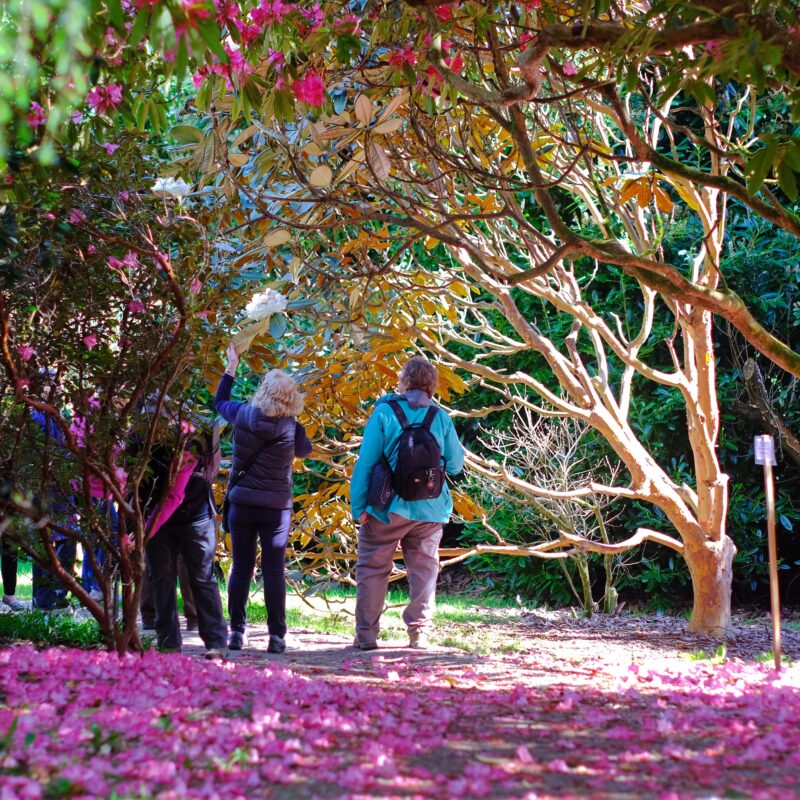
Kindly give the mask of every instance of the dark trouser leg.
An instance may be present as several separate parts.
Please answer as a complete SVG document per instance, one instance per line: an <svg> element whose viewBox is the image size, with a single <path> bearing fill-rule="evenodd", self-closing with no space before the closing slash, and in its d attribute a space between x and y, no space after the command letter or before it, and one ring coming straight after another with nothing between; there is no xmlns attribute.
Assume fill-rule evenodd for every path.
<svg viewBox="0 0 800 800"><path fill-rule="evenodd" d="M178 544L175 530L165 524L150 540L145 548L149 561L155 607L155 625L158 647L176 649L181 648L181 637L177 612L177 560Z"/></svg>
<svg viewBox="0 0 800 800"><path fill-rule="evenodd" d="M154 629L156 612L149 557L146 557L145 569L142 581L140 598L140 608L142 620L142 627L145 629Z"/></svg>
<svg viewBox="0 0 800 800"><path fill-rule="evenodd" d="M192 591L190 579L185 560L179 551L177 564L178 576L178 581L183 601L183 612L187 623L192 622L196 623L198 619L198 614ZM216 547L216 543L214 543L214 548Z"/></svg>
<svg viewBox="0 0 800 800"><path fill-rule="evenodd" d="M33 607L48 610L65 607L68 603L67 598L68 591L63 586L55 575L48 569L43 568L34 562L33 569ZM74 540L63 538L54 539L53 545L59 561L64 569L68 572L72 572L76 555L76 544Z"/></svg>
<svg viewBox="0 0 800 800"><path fill-rule="evenodd" d="M246 625L246 608L256 560L256 551L259 527L250 520L250 515L235 504L231 504L230 513L230 520L233 560L228 587L228 608L231 630L237 632L244 632Z"/></svg>
<svg viewBox="0 0 800 800"><path fill-rule="evenodd" d="M262 556L261 562L269 633L283 638L286 633L286 600L285 555L291 521L291 509L276 510L264 509L269 513L264 515L262 524L259 528Z"/></svg>
<svg viewBox="0 0 800 800"><path fill-rule="evenodd" d="M18 555L17 548L13 545L3 536L1 553L2 563L2 574L3 594L10 597L15 595L17 583Z"/></svg>
<svg viewBox="0 0 800 800"><path fill-rule="evenodd" d="M197 619L200 636L207 648L224 648L227 644L227 627L224 620L219 589L213 570L216 545L215 524L211 517L181 526L178 538L179 550L183 557L196 606Z"/></svg>

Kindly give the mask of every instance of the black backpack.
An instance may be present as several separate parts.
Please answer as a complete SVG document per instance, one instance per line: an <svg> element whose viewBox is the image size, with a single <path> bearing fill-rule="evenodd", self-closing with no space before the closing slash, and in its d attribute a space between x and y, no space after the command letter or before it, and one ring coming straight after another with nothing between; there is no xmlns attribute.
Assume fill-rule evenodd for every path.
<svg viewBox="0 0 800 800"><path fill-rule="evenodd" d="M410 424L399 403L393 399L389 404L396 416L402 428L397 447L397 461L394 469L393 480L394 491L403 499L412 501L436 498L441 494L445 481L445 471L446 461L443 457L440 445L429 429L438 411L437 407L431 405L421 423Z"/></svg>

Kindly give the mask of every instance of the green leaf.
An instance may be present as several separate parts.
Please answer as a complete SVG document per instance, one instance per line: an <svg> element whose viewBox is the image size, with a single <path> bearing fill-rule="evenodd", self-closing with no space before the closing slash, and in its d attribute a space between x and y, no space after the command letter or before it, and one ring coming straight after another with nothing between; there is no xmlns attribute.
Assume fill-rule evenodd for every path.
<svg viewBox="0 0 800 800"><path fill-rule="evenodd" d="M189 125L176 125L170 129L170 136L176 141L182 144L192 144L201 142L205 136L199 129Z"/></svg>
<svg viewBox="0 0 800 800"><path fill-rule="evenodd" d="M221 35L218 26L214 20L208 19L200 23L197 28L198 33L210 51L220 59L223 63L227 63L229 59L226 51L221 42Z"/></svg>
<svg viewBox="0 0 800 800"><path fill-rule="evenodd" d="M149 20L150 15L146 8L144 8L138 12L136 16L128 38L128 42L131 48L139 44L145 33Z"/></svg>
<svg viewBox="0 0 800 800"><path fill-rule="evenodd" d="M750 197L754 196L771 170L772 166L777 150L777 143L775 139L770 139L764 148L760 150L749 160L745 171L748 176L747 185L747 192Z"/></svg>
<svg viewBox="0 0 800 800"><path fill-rule="evenodd" d="M269 327L270 335L275 339L281 338L285 332L287 327L287 320L284 314L276 314L271 317Z"/></svg>
<svg viewBox="0 0 800 800"><path fill-rule="evenodd" d="M781 188L790 200L797 200L798 190L796 176L794 172L785 159L778 165L778 181Z"/></svg>
<svg viewBox="0 0 800 800"><path fill-rule="evenodd" d="M107 4L111 21L116 28L121 29L124 24L124 16L121 4L121 0L108 0Z"/></svg>

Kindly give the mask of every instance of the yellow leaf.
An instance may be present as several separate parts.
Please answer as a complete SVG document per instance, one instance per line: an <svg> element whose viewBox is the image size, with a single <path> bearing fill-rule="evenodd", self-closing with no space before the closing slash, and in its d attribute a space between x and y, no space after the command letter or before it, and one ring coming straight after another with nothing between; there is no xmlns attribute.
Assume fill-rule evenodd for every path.
<svg viewBox="0 0 800 800"><path fill-rule="evenodd" d="M252 124L239 133L233 142L233 147L238 147L250 138L256 133L260 131L260 126L256 124Z"/></svg>
<svg viewBox="0 0 800 800"><path fill-rule="evenodd" d="M628 180L623 185L620 196L620 203L625 204L637 195L639 188L639 180Z"/></svg>
<svg viewBox="0 0 800 800"><path fill-rule="evenodd" d="M249 160L249 155L242 153L228 153L228 161L234 166L238 168L243 166L247 164Z"/></svg>
<svg viewBox="0 0 800 800"><path fill-rule="evenodd" d="M328 186L332 182L333 176L332 170L326 165L320 165L313 170L309 178L310 185L317 187L323 187Z"/></svg>
<svg viewBox="0 0 800 800"><path fill-rule="evenodd" d="M425 241L425 246L427 250L431 251L439 244L439 240L433 237L428 236Z"/></svg>
<svg viewBox="0 0 800 800"><path fill-rule="evenodd" d="M383 120L388 119L408 97L408 92L404 90L390 100L384 108L379 117Z"/></svg>
<svg viewBox="0 0 800 800"><path fill-rule="evenodd" d="M391 163L385 151L375 140L369 142L367 153L367 160L374 173L376 178L381 182L387 181L391 167Z"/></svg>
<svg viewBox="0 0 800 800"><path fill-rule="evenodd" d="M403 125L403 120L399 118L396 118L379 123L372 129L372 133L377 134L388 134L396 131Z"/></svg>
<svg viewBox="0 0 800 800"><path fill-rule="evenodd" d="M673 204L667 192L662 188L656 184L654 187L655 202L658 209L664 213L670 213L673 207Z"/></svg>
<svg viewBox="0 0 800 800"><path fill-rule="evenodd" d="M288 243L292 240L292 234L287 229L279 229L272 232L265 237L262 243L265 246L276 246Z"/></svg>
<svg viewBox="0 0 800 800"><path fill-rule="evenodd" d="M354 106L354 113L357 120L363 127L367 127L371 121L373 112L371 100L361 93L356 100Z"/></svg>

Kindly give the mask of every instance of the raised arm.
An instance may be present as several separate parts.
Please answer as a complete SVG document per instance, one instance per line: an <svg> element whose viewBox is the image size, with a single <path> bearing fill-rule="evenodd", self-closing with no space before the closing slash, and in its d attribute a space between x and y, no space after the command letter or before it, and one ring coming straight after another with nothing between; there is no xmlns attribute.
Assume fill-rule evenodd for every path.
<svg viewBox="0 0 800 800"><path fill-rule="evenodd" d="M216 391L214 401L215 408L218 414L227 421L234 424L239 411L243 404L230 399L234 378L235 372L239 362L239 358L237 353L233 344L228 347L226 369L221 379Z"/></svg>

